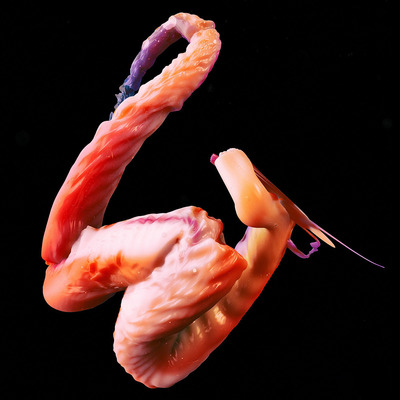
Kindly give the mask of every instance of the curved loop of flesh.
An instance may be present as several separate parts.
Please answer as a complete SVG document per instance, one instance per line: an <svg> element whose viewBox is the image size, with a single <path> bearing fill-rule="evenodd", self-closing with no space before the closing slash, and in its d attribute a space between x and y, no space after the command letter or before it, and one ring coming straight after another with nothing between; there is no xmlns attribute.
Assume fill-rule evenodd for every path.
<svg viewBox="0 0 400 400"><path fill-rule="evenodd" d="M144 42L121 89L115 111L109 120L100 125L92 141L83 149L70 171L53 204L43 239L42 256L48 265L43 288L45 300L54 308L64 311L78 311L97 306L118 291L125 291L115 329L114 348L119 363L137 380L150 387L168 387L182 379L198 367L227 336L255 301L279 264L287 248L302 256L289 237L296 223L307 230L317 241L312 252L319 246L317 237L331 244L326 235L331 236L316 225L258 171L242 151L231 149L211 158L233 199L238 217L248 226L244 237L234 249L226 244L222 232L222 222L211 217L202 209L191 206L163 214L153 214L137 217L108 226L101 226L105 209L126 167L149 136L156 131L170 112L179 110L183 103L206 78L218 56L220 48L219 36L212 21L204 21L196 16L182 13L171 17ZM154 79L141 86L143 76L159 54L181 36L190 42L185 53L181 54Z"/></svg>

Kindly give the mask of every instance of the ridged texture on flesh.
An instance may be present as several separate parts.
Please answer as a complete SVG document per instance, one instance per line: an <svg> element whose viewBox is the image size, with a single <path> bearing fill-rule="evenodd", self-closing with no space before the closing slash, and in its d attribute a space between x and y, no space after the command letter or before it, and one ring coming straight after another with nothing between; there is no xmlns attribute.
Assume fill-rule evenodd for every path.
<svg viewBox="0 0 400 400"><path fill-rule="evenodd" d="M70 256L60 265L48 267L44 284L44 295L47 302L54 308L64 311L78 311L93 307L104 301L114 293L131 285L134 290L139 282L157 279L163 274L164 283L180 285L186 280L198 287L202 287L203 293L209 301L220 298L222 287L231 287L246 265L239 254L222 242L222 222L209 217L205 211L195 207L186 207L164 214L154 214L135 218L97 229L87 227L73 246ZM204 279L197 282L196 278L209 273L208 284ZM146 308L143 299L134 307ZM193 302L202 302L193 292ZM154 298L156 294L149 291L148 298ZM186 275L185 268L191 271Z"/></svg>
<svg viewBox="0 0 400 400"><path fill-rule="evenodd" d="M58 264L67 258L73 245L83 229L89 226L97 228L101 226L106 207L127 165L133 158L145 140L159 127L170 112L180 110L183 103L204 80L216 61L220 48L219 34L213 27L213 23L204 21L197 17L186 14L178 14L170 19L165 25L171 29L175 29L190 41L185 53L181 54L155 78L141 87L136 95L128 98L119 105L110 121L103 122L99 127L93 140L83 150L70 171L53 204L44 235L42 250L42 257L49 264Z"/></svg>
<svg viewBox="0 0 400 400"><path fill-rule="evenodd" d="M158 280L158 275L152 274L151 278L136 286L129 287L124 295L114 334L114 347L119 363L137 380L152 388L159 387L169 387L186 377L207 359L211 352L217 348L239 322L257 298L277 267L286 249L285 243L265 228L248 228L244 239L238 245L236 250L244 256L248 266L227 294L214 304L209 310L202 313L197 317L193 312L194 308L200 304L191 285L187 287L176 282L174 287L170 287L168 280ZM288 238L294 225L289 224L280 232ZM165 299L178 288L178 297ZM148 296L144 307L135 306Z"/></svg>

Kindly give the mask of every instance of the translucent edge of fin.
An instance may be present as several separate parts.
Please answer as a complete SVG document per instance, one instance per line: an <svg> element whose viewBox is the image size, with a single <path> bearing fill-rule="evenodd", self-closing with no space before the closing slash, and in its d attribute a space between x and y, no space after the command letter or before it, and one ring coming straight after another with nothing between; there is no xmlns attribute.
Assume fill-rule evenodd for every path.
<svg viewBox="0 0 400 400"><path fill-rule="evenodd" d="M297 248L290 238L288 242L288 248L295 254L302 258L308 258L313 253L317 251L320 244L316 237L332 247L335 248L334 243L328 238L330 238L366 261L381 268L385 268L384 266L373 261L367 258L350 247L322 228L309 219L306 214L270 181L255 167L253 166L256 174L267 190L275 194L279 199L295 223L298 225L314 238L317 241L311 243L312 250L306 255L299 250Z"/></svg>

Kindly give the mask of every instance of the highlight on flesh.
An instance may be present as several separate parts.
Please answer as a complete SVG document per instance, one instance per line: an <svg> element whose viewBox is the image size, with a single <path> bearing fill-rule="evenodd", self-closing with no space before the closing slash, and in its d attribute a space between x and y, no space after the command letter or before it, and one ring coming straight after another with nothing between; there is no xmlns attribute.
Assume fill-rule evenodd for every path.
<svg viewBox="0 0 400 400"><path fill-rule="evenodd" d="M179 110L190 95L206 78L218 56L221 44L214 23L189 14L181 13L171 17L144 42L118 95L116 108L110 119L100 125L92 141L82 151L73 165L52 206L43 239L42 256L48 266L43 287L44 296L49 305L61 311L79 311L95 307L119 291L125 291L115 328L114 349L118 361L128 373L148 387L169 387L195 370L230 333L260 294L288 248L302 257L309 257L299 251L289 238L296 223L307 231L316 241L310 254L319 246L318 238L333 246L328 237L336 239L307 218L304 213L258 171L242 150L231 149L211 158L233 199L238 216L248 227L242 240L233 248L225 244L222 221L210 217L202 208L191 206L164 213L136 217L107 226L101 226L106 207L125 169L145 140L159 127L170 112ZM154 79L140 86L143 76L160 53L182 36L190 42L185 53L181 54Z"/></svg>

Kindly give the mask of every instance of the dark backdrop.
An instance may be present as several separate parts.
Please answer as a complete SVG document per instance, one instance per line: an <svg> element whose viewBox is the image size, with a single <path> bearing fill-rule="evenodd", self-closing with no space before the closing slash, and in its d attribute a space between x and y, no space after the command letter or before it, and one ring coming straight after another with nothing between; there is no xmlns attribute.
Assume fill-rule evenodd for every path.
<svg viewBox="0 0 400 400"><path fill-rule="evenodd" d="M392 133L396 122L389 96L393 78L390 74L392 14L390 1L371 2L349 1L342 6L336 2L260 2L239 0L235 2L222 1L150 3L97 3L96 7L26 2L1 11L2 95L2 154L1 161L3 226L2 233L2 351L4 387L16 394L23 390L45 398L63 393L80 398L104 398L123 394L138 398L181 398L196 395L209 398L220 394L272 398L361 398L376 391L382 399L391 381L391 341L392 189ZM41 240L52 201L80 150L91 140L99 123L107 118L115 103L114 97L144 39L173 14L182 10L214 21L222 39L222 52L210 76L177 113L171 114L156 134L151 137L127 170L106 212L105 224L147 213L169 211L185 205L197 205L224 221L226 240L234 246L245 230L235 217L232 203L208 156L231 147L242 148L265 175L292 198L314 221L369 258L387 266L386 270L374 267L339 246L336 251L324 245L308 262L288 253L264 291L237 328L198 370L169 390L151 390L136 382L117 364L112 348L112 336L121 295L90 311L68 314L53 310L43 301L41 287L46 267L40 257ZM181 40L162 56L148 75L153 76L187 45Z"/></svg>

